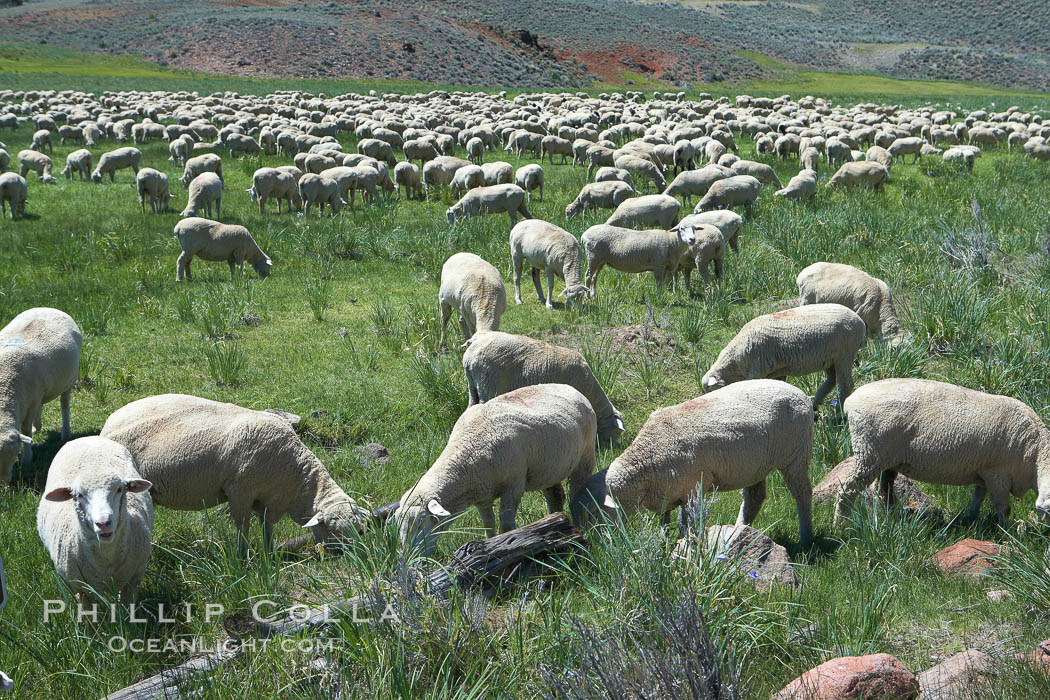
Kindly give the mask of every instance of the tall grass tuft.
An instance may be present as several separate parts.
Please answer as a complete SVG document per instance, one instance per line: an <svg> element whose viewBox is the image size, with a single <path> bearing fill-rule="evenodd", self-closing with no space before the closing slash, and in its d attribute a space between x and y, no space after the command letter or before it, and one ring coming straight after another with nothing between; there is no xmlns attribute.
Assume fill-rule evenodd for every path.
<svg viewBox="0 0 1050 700"><path fill-rule="evenodd" d="M242 350L234 342L219 341L204 350L209 373L218 386L235 386L239 383L241 374L246 365L246 358Z"/></svg>
<svg viewBox="0 0 1050 700"><path fill-rule="evenodd" d="M585 342L581 351L587 363L599 384L605 391L607 395L612 396L616 388L618 379L626 358L620 349L608 334L600 334L597 341Z"/></svg>

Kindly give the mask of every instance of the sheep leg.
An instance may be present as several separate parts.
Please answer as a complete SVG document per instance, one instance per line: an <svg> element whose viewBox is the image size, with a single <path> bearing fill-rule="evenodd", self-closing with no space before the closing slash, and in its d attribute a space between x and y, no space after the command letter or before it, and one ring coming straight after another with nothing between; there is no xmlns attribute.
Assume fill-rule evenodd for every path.
<svg viewBox="0 0 1050 700"><path fill-rule="evenodd" d="M843 411L844 401L851 395L853 388L852 365L855 357L852 356L840 359L836 367L837 383L839 391L839 405L836 410Z"/></svg>
<svg viewBox="0 0 1050 700"><path fill-rule="evenodd" d="M849 514L856 498L866 486L874 481L888 467L880 460L878 455L874 451L870 454L863 452L856 452L854 466L851 473L843 483L836 506L833 522L833 528L841 525Z"/></svg>
<svg viewBox="0 0 1050 700"><path fill-rule="evenodd" d="M744 488L742 493L743 499L736 523L736 525L751 525L754 521L766 497L766 482L764 478L763 480L751 486Z"/></svg>
<svg viewBox="0 0 1050 700"><path fill-rule="evenodd" d="M735 253L739 253L739 247L738 234L733 236L729 242L731 250Z"/></svg>
<svg viewBox="0 0 1050 700"><path fill-rule="evenodd" d="M523 256L516 251L512 252L513 278L515 290L515 300L518 305L523 303L520 286L523 263Z"/></svg>
<svg viewBox="0 0 1050 700"><path fill-rule="evenodd" d="M548 513L552 513L561 512L564 508L565 496L565 492L561 482L543 490L544 497L547 505Z"/></svg>
<svg viewBox="0 0 1050 700"><path fill-rule="evenodd" d="M967 519L971 521L977 520L981 506L987 491L983 482L979 480L975 485L971 503L967 512Z"/></svg>
<svg viewBox="0 0 1050 700"><path fill-rule="evenodd" d="M683 269L683 273L685 284L686 290L691 290L691 281L692 267L687 266ZM698 271L700 270L699 265L697 267Z"/></svg>
<svg viewBox="0 0 1050 700"><path fill-rule="evenodd" d="M221 197L215 200L216 220L217 221L221 220L221 213L220 209L221 205Z"/></svg>
<svg viewBox="0 0 1050 700"><path fill-rule="evenodd" d="M887 469L880 475L879 482L879 496L881 501L888 507L892 507L895 502L895 494L893 489L893 485L898 473L895 469Z"/></svg>
<svg viewBox="0 0 1050 700"><path fill-rule="evenodd" d="M441 323L441 330L439 340L439 347L445 347L447 324L451 315L452 309L450 305L440 301L439 308L439 315Z"/></svg>
<svg viewBox="0 0 1050 700"><path fill-rule="evenodd" d="M503 491L500 496L500 532L507 532L516 528L516 513L519 506L524 490L522 486L512 486Z"/></svg>
<svg viewBox="0 0 1050 700"><path fill-rule="evenodd" d="M812 506L812 488L809 478L809 470L812 448L812 440L808 444L800 447L797 453L797 459L791 464L779 470L789 491L796 504L796 510L799 523L799 542L802 547L808 547L813 541Z"/></svg>
<svg viewBox="0 0 1050 700"><path fill-rule="evenodd" d="M235 275L236 262L232 258L227 261L229 266L230 274L230 282L234 281Z"/></svg>
<svg viewBox="0 0 1050 700"><path fill-rule="evenodd" d="M826 368L826 380L819 388L813 399L813 410L815 411L830 392L836 383L836 365Z"/></svg>
<svg viewBox="0 0 1050 700"><path fill-rule="evenodd" d="M995 508L997 513L999 525L1004 528L1008 527L1011 509L1009 483L999 472L984 472L982 476L989 499Z"/></svg>
<svg viewBox="0 0 1050 700"><path fill-rule="evenodd" d="M596 283L597 277L604 264L596 259L588 258L588 269L586 279L586 286L590 288L594 296L596 296Z"/></svg>
<svg viewBox="0 0 1050 700"><path fill-rule="evenodd" d="M481 403L480 397L476 383L472 379L469 370L466 375L468 390L468 407Z"/></svg>
<svg viewBox="0 0 1050 700"><path fill-rule="evenodd" d="M541 303L544 303L547 309L552 309L553 305L552 301L553 295L553 280L554 274L552 269L549 265L546 269L547 285L547 296L545 300L544 297L538 268L533 268L532 273L533 280L536 287L537 293Z"/></svg>
<svg viewBox="0 0 1050 700"><path fill-rule="evenodd" d="M72 437L70 421L70 406L71 388L61 394L60 401L62 421L62 427L61 436L64 441L69 441Z"/></svg>
<svg viewBox="0 0 1050 700"><path fill-rule="evenodd" d="M489 503L476 505L479 514L486 532L486 537L494 537L497 533L493 505L490 501Z"/></svg>

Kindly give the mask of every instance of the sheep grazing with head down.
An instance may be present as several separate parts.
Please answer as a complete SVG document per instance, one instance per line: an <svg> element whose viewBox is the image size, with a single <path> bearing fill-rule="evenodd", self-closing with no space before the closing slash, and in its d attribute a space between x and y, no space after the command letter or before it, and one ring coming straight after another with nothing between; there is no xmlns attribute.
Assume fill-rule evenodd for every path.
<svg viewBox="0 0 1050 700"><path fill-rule="evenodd" d="M261 278L267 277L271 271L272 261L260 248L246 228L242 226L226 224L202 218L190 217L182 220L175 226L174 233L182 250L177 261L177 272L176 281L192 280L190 265L194 256L207 261L225 261L229 264L231 281L233 280L235 268L239 267L243 276L243 265L246 260Z"/></svg>
<svg viewBox="0 0 1050 700"><path fill-rule="evenodd" d="M469 342L462 361L466 375L470 406L488 401L497 396L528 385L555 383L570 385L582 393L590 403L597 417L597 436L600 441L615 443L624 430L623 415L615 408L593 374L583 355L579 352L527 337L494 331L476 334Z"/></svg>
<svg viewBox="0 0 1050 700"><path fill-rule="evenodd" d="M595 465L596 431L595 413L586 397L573 387L562 384L540 384L520 388L467 408L454 425L446 447L431 467L402 497L395 517L405 546L421 545L425 553L433 552L437 535L447 519L473 506L477 508L488 536L496 535L496 520L492 505L495 499L500 498L499 528L503 533L515 529L517 510L525 491L542 491L550 513L562 510L565 500L563 481L569 481L571 498L593 471Z"/></svg>
<svg viewBox="0 0 1050 700"><path fill-rule="evenodd" d="M272 527L287 514L296 523L311 530L319 542L333 535L362 530L370 517L331 477L320 460L303 444L288 421L278 415L188 395L168 394L139 399L112 413L102 428L101 435L125 446L130 451L143 478L152 482L151 492L155 505L178 510L203 510L228 502L230 515L238 530L238 546L242 555L247 551L247 537L253 513L263 525L265 547L272 546Z"/></svg>
<svg viewBox="0 0 1050 700"><path fill-rule="evenodd" d="M804 169L791 179L786 187L775 192L774 195L794 201L802 199L811 199L815 196L817 189L817 174L816 170Z"/></svg>
<svg viewBox="0 0 1050 700"><path fill-rule="evenodd" d="M636 193L630 184L616 180L585 184L575 199L566 207L565 212L566 221L570 221L578 214L586 213L587 209L615 209L622 203Z"/></svg>
<svg viewBox="0 0 1050 700"><path fill-rule="evenodd" d="M876 191L881 191L889 175L888 169L880 163L873 161L848 162L841 166L827 183L826 187L833 190L843 187L870 186Z"/></svg>
<svg viewBox="0 0 1050 700"><path fill-rule="evenodd" d="M0 218L6 217L8 204L10 204L12 221L16 218L25 216L25 206L28 196L28 186L25 178L14 172L0 174Z"/></svg>
<svg viewBox="0 0 1050 700"><path fill-rule="evenodd" d="M655 194L626 199L622 202L604 223L609 226L629 228L656 227L668 230L678 222L681 206L674 197L663 194Z"/></svg>
<svg viewBox="0 0 1050 700"><path fill-rule="evenodd" d="M637 273L652 271L658 285L662 287L669 274L672 281L672 286L676 285L680 259L696 241L694 227L687 225L679 226L673 231L659 229L638 231L605 224L600 224L587 229L580 239L588 259L586 283L592 295L596 295L596 283L598 275L605 265L622 272Z"/></svg>
<svg viewBox="0 0 1050 700"><path fill-rule="evenodd" d="M808 476L813 440L814 413L804 392L783 382L761 379L741 382L683 403L653 411L632 444L605 469L591 476L569 506L574 520L580 525L598 511L631 513L642 509L663 514L667 522L673 509L680 506L679 521L684 531L687 525L687 501L699 487L705 492L743 489L743 500L736 524L749 525L755 521L766 495L766 479L771 472L778 469L795 501L799 523L799 542L804 548L812 541L811 488Z"/></svg>
<svg viewBox="0 0 1050 700"><path fill-rule="evenodd" d="M879 336L889 341L893 347L903 342L903 333L889 287L886 283L853 266L837 263L817 262L801 270L796 280L800 295L800 305L829 303L840 304L856 312L865 323L869 336Z"/></svg>
<svg viewBox="0 0 1050 700"><path fill-rule="evenodd" d="M214 203L216 221L221 218L221 203L223 187L223 182L214 172L204 172L197 176L190 184L188 191L188 199L186 208L181 212L181 217L196 217L201 213L206 213L208 217L212 217L212 207Z"/></svg>
<svg viewBox="0 0 1050 700"><path fill-rule="evenodd" d="M82 602L93 593L104 595L112 591L117 592L120 602L131 603L144 575L151 549L151 536L154 518L153 502L148 493L151 483L139 474L135 460L125 447L106 438L94 436L77 439L64 445L53 459L37 513L37 528L40 538L51 557L58 574Z"/></svg>
<svg viewBox="0 0 1050 700"><path fill-rule="evenodd" d="M590 291L582 282L582 255L579 243L572 234L551 223L536 219L530 219L515 224L510 234L510 245L513 268L516 303L523 304L520 285L523 266L527 261L540 301L549 309L553 308L553 286L555 274L567 285L563 292L568 304L579 302L590 296ZM546 271L548 291L546 299L543 294L540 278L540 271Z"/></svg>
<svg viewBox="0 0 1050 700"><path fill-rule="evenodd" d="M79 149L67 155L65 167L61 172L67 179L72 180L75 172L78 176L78 179L82 181L90 180L92 168L92 153L86 149Z"/></svg>
<svg viewBox="0 0 1050 700"><path fill-rule="evenodd" d="M52 174L52 161L47 155L31 150L26 149L19 152L17 156L20 168L19 173L23 179L31 171L36 172L39 178L41 183L50 184L54 184L56 181Z"/></svg>
<svg viewBox="0 0 1050 700"><path fill-rule="evenodd" d="M923 482L951 485L976 485L968 516L975 519L987 493L1004 528L1008 523L1011 495L1021 497L1029 490L1037 490L1036 508L1045 519L1050 515L1050 434L1038 414L1020 400L930 380L890 378L861 386L845 403L855 462L838 498L835 515L836 526L846 518L858 493L879 477L882 499L892 499L894 480L898 473Z"/></svg>
<svg viewBox="0 0 1050 700"><path fill-rule="evenodd" d="M712 391L740 381L763 378L782 379L824 371L827 378L813 399L814 411L837 383L840 403L848 397L853 389L852 368L855 357L866 340L867 330L863 320L854 312L841 304L813 304L757 317L745 324L734 338L727 344L701 381L704 392Z"/></svg>
<svg viewBox="0 0 1050 700"><path fill-rule="evenodd" d="M397 193L400 198L402 187L405 189L405 196L409 199L414 197L423 198L423 192L420 168L413 163L407 161L403 161L396 164L393 173L393 178L397 188Z"/></svg>
<svg viewBox="0 0 1050 700"><path fill-rule="evenodd" d="M333 215L338 213L345 203L340 194L340 187L337 181L325 176L313 173L306 173L299 179L298 184L299 195L304 207L303 214L308 216L311 206L316 204L318 208L318 216L323 215L325 206L329 206Z"/></svg>
<svg viewBox="0 0 1050 700"><path fill-rule="evenodd" d="M515 173L514 180L515 184L526 192L528 201L531 202L531 192L538 190L539 194L539 199L543 201L544 177L544 172L542 168L539 164L527 164L517 169Z"/></svg>
<svg viewBox="0 0 1050 700"><path fill-rule="evenodd" d="M153 213L157 213L162 210L167 208L169 202L172 198L169 189L169 182L166 174L151 168L142 168L136 175L136 186L141 212L145 213L145 201L149 200Z"/></svg>
<svg viewBox="0 0 1050 700"><path fill-rule="evenodd" d="M115 172L122 169L131 168L136 175L142 155L140 151L133 147L123 147L102 154L91 176L93 183L101 183L105 175L109 175L111 182L115 182Z"/></svg>
<svg viewBox="0 0 1050 700"><path fill-rule="evenodd" d="M704 197L713 184L732 175L732 170L718 165L709 165L697 170L685 171L676 176L664 191L665 195L682 197L685 204L689 204L693 197Z"/></svg>
<svg viewBox="0 0 1050 700"><path fill-rule="evenodd" d="M258 202L260 215L265 212L265 205L268 199L276 199L278 212L281 213L281 201L285 200L287 204L287 210L291 211L293 207L297 210L301 210L302 202L298 188L298 178L290 172L274 168L259 168L253 173L252 186L247 190L252 202Z"/></svg>
<svg viewBox="0 0 1050 700"><path fill-rule="evenodd" d="M446 211L446 217L450 226L466 218L487 214L506 212L510 219L511 227L515 225L519 214L528 219L532 218L526 206L526 192L521 186L510 184L476 187L469 191Z"/></svg>
<svg viewBox="0 0 1050 700"><path fill-rule="evenodd" d="M735 175L713 182L707 192L695 207L694 212L698 213L715 209L724 209L744 205L747 216L751 216L753 204L757 200L763 184L755 177L748 175Z"/></svg>
<svg viewBox="0 0 1050 700"><path fill-rule="evenodd" d="M222 180L222 170L221 159L218 155L212 154L204 154L187 159L185 162L183 175L179 180L184 187L189 187L190 183L199 175L205 172L213 172Z"/></svg>
<svg viewBox="0 0 1050 700"><path fill-rule="evenodd" d="M757 179L764 184L771 185L779 188L784 187L772 167L766 164L754 161L744 160L736 160L730 167L734 174L741 175L749 175Z"/></svg>
<svg viewBox="0 0 1050 700"><path fill-rule="evenodd" d="M448 258L442 268L438 298L441 323L440 345L444 347L447 325L453 309L458 311L464 340L469 340L476 332L499 329L500 319L506 308L506 291L498 269L477 255L470 253L457 253Z"/></svg>

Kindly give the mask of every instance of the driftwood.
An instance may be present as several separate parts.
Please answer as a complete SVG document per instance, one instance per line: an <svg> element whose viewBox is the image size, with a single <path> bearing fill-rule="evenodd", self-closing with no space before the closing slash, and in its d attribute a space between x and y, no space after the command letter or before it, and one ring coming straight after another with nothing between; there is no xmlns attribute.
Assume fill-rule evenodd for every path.
<svg viewBox="0 0 1050 700"><path fill-rule="evenodd" d="M305 534L284 541L278 544L276 548L277 552L282 554L299 552L308 548L313 541L312 535ZM372 511L372 515L374 519L374 525L383 523L390 518L400 505L399 501L394 502L377 508Z"/></svg>
<svg viewBox="0 0 1050 700"><path fill-rule="evenodd" d="M555 513L517 529L486 540L476 540L466 543L456 551L448 565L427 576L425 585L432 596L443 597L454 587L481 590L482 594L491 595L520 583L543 571L554 557L565 554L586 542L564 513ZM245 615L232 616L223 622L230 637L218 643L216 651L197 655L178 666L164 671L107 696L103 700L154 700L159 697L180 697L178 687L193 677L209 674L225 663L236 659L244 649L236 639L242 637L272 637L308 631L315 632L370 603L364 595L301 611L295 616L272 622L256 621ZM375 511L376 519L386 519L398 504L391 504Z"/></svg>

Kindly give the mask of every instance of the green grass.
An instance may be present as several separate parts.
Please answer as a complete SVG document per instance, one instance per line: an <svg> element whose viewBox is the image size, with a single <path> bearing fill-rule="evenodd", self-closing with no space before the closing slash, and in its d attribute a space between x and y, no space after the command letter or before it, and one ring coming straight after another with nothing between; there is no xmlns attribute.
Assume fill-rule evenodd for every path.
<svg viewBox="0 0 1050 700"><path fill-rule="evenodd" d="M271 278L229 281L227 265L196 261L193 283L176 284L174 225L187 195L177 183L171 212L141 216L128 170L102 185L64 181L44 187L31 175L27 220L0 222L0 320L37 305L62 307L86 332L80 380L71 402L74 433L95 434L112 411L146 394L185 392L257 408L279 408L306 416L303 437L346 490L375 506L395 500L435 460L467 399L455 322L448 350L437 351L437 276L452 251L475 251L502 270L511 300L507 218L496 216L446 226L446 201L384 201L323 218L259 212L245 194L253 167L282 162L267 158L225 164L224 220L246 225L275 263ZM803 587L759 594L710 560L682 562L656 518L640 516L623 526L591 534L591 545L555 573L506 598L484 601L460 594L443 604L414 593L392 529L371 533L345 554L296 560L237 559L234 530L223 507L201 513L158 510L154 551L140 595L146 611L215 602L244 613L262 596L282 606L361 594L373 585L401 616L403 625L340 624L329 659L343 667L355 697L542 697L599 654L594 638L623 645L636 638L656 655L669 619L692 620L687 592L701 611L725 674L739 673L742 697L767 697L801 672L835 655L886 651L919 672L953 651L1003 640L1002 651L1029 650L1046 637L1046 591L992 605L983 592L994 584L944 579L928 563L929 555L967 535L1009 542L988 509L973 527L928 517L860 510L848 527L832 532L830 505L816 507L817 546L799 551L794 505L776 474L757 524L792 552ZM972 176L928 164L895 166L885 192L821 193L811 204L793 205L763 194L741 236L741 253L728 257L723 287L674 292L656 289L651 277L602 272L598 300L579 311L546 310L529 292L503 316L502 329L584 349L627 421L621 448L599 453L602 468L633 438L652 410L697 396L697 379L744 322L794 299L796 272L817 259L853 263L888 281L897 296L911 341L899 351L868 344L855 371L857 385L889 376L923 376L1017 396L1050 416L1050 267L1045 238L1050 165L993 150L977 161ZM0 490L0 538L11 600L0 614L0 668L16 678L22 698L97 697L180 661L183 653L111 652L106 644L112 636L218 639L222 621L77 623L65 616L44 624L41 602L64 594L32 525L49 462L60 445L57 401L46 406L33 464ZM200 697L316 697L329 677L309 669L310 654L269 647L202 683ZM846 426L826 405L818 417L811 474L814 483L850 452ZM547 165L546 199L529 204L534 216L564 225L564 208L586 181L583 170ZM973 267L954 267L938 246L948 236L976 230L989 241L993 256ZM648 322L676 342L676 349L614 346L602 329ZM1048 681L1013 667L990 697L1048 697ZM1014 566L1030 579L1041 571L1047 539L1029 522L1017 536L1026 545ZM439 561L480 530L473 510L439 543ZM929 487L933 499L951 516L968 503L967 488ZM740 495L726 492L710 504L708 524L733 523ZM176 177L162 142L143 146L143 163ZM372 440L388 446L392 460L383 465L362 463L357 446ZM544 515L543 498L529 493L517 518L523 524ZM2 134L12 153L28 145L32 127ZM591 213L564 226L576 235L603 218ZM798 165L762 158L786 180ZM1033 493L1014 503L1017 519L1032 511ZM276 529L279 540L300 533L287 519ZM56 172L74 146L55 148ZM815 622L818 630L801 642L793 634ZM812 394L817 377L793 381ZM520 163L501 151L485 158ZM742 156L753 156L753 145L742 139Z"/></svg>

